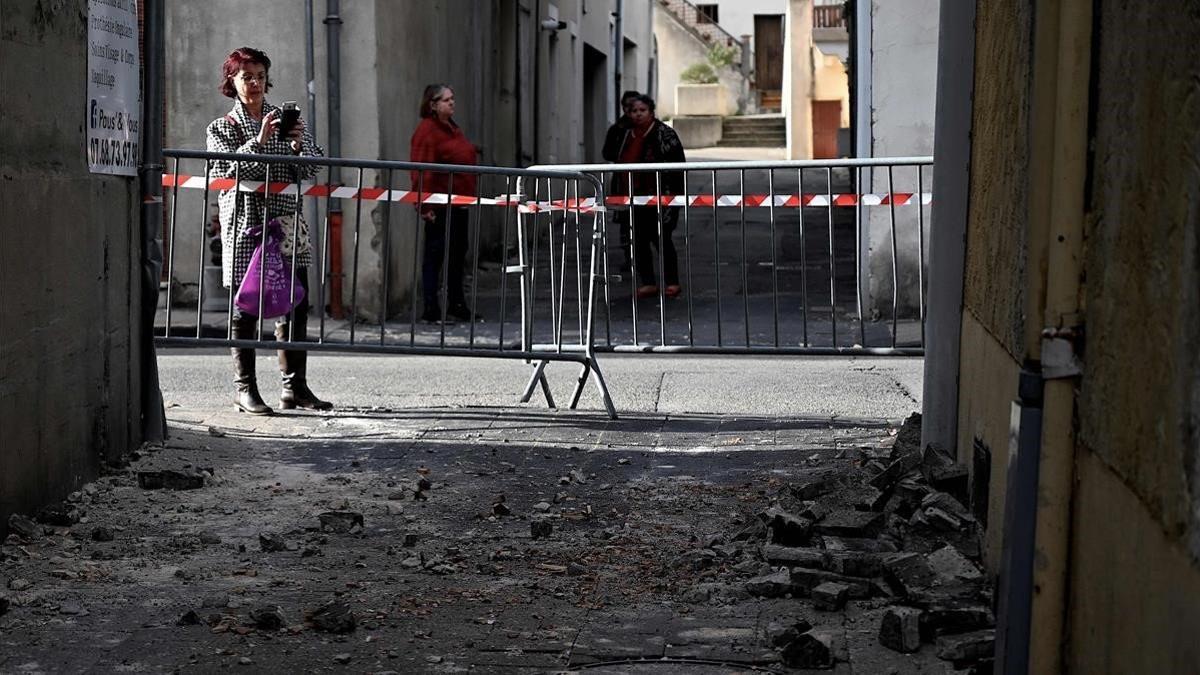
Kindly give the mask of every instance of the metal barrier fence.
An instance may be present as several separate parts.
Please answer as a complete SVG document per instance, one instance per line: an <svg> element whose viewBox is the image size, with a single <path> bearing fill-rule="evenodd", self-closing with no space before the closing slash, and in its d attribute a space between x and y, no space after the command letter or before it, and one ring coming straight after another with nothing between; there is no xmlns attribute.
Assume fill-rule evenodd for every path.
<svg viewBox="0 0 1200 675"><path fill-rule="evenodd" d="M277 348L282 343L263 335L264 319L258 318L254 339L236 338L233 329L235 306L232 292L214 308L213 299L224 293L218 280L204 271L215 269L211 244L212 194L232 192L293 198L292 215L307 213L315 241L309 288L319 328L312 341L295 341L292 335L282 336L289 349L524 359L534 367L521 399L527 402L539 385L550 407L555 407L544 369L552 361L576 362L581 366L569 406L575 408L588 378L592 377L608 416L617 416L593 349L594 303L601 280L605 211L581 208L583 203L603 203L603 185L594 177L570 170L505 168L384 161L166 150L167 272L170 279L196 279L180 288L196 288L184 309L171 284L155 340L155 346ZM451 234L444 237L440 270L440 320L419 321L417 296L425 232L414 212L418 203L445 210L446 224L467 219L469 232L464 289L470 306L467 319L450 321L448 292L451 270ZM448 176L447 186L455 186L455 176L474 176L475 194L429 193L422 183L434 172ZM300 167L335 168L356 180L334 185L300 180ZM393 268L412 265L408 297L394 288ZM337 229L343 204L353 211L352 233L343 236ZM176 257L177 250L195 251L194 265ZM539 261L539 240L557 253ZM344 237L352 242L349 256L338 255ZM364 210L374 236L364 242ZM285 257L294 278L298 268L295 256ZM397 207L411 210L409 218L394 218ZM342 257L350 258L349 268L337 271ZM418 172L408 187L401 187L411 172ZM267 199L262 199L263 221L267 221ZM176 321L180 312L191 314L186 322ZM550 312L538 310L546 296ZM388 318L407 317L399 326ZM374 252L364 264L364 248ZM480 261L485 250L492 262ZM377 324L369 333L360 327Z"/></svg>
<svg viewBox="0 0 1200 675"><path fill-rule="evenodd" d="M607 188L606 208L610 213L601 248L604 292L594 350L641 353L667 353L922 356L924 347L925 287L925 239L931 198L931 156L873 159L577 165L543 165L535 169L584 172L594 176ZM678 279L667 279L676 240Z"/></svg>

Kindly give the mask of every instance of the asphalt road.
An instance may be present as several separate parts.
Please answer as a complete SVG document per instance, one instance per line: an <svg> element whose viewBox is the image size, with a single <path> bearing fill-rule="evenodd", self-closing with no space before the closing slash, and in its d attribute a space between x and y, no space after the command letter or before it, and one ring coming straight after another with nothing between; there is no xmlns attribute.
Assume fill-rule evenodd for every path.
<svg viewBox="0 0 1200 675"><path fill-rule="evenodd" d="M885 420L899 420L920 409L923 361L915 358L738 357L601 354L600 363L618 412L670 414L699 413L711 414ZM516 406L531 369L521 361L411 356L381 356L314 354L310 359L310 386L321 396L344 408L436 408L450 406ZM167 404L192 409L231 408L232 370L229 356L218 350L159 350L160 383ZM574 364L556 363L547 367L550 384L560 403L568 398L577 373ZM269 405L273 403L277 379L274 353L260 352L258 367L260 388ZM600 399L590 384L580 403L578 415L600 415ZM538 394L529 406L545 405Z"/></svg>

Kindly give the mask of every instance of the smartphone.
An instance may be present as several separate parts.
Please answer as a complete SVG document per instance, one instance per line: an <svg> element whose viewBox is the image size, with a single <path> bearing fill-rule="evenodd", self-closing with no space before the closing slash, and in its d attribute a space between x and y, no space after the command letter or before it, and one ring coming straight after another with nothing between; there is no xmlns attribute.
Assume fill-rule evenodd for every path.
<svg viewBox="0 0 1200 675"><path fill-rule="evenodd" d="M277 130L279 140L284 141L288 140L288 136L298 123L300 115L300 109L296 101L285 101L282 106L280 124Z"/></svg>

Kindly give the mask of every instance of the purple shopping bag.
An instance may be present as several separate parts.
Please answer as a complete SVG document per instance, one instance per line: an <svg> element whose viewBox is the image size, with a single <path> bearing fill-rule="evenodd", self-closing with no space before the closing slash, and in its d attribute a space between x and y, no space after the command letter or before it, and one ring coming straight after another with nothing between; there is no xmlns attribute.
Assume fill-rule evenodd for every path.
<svg viewBox="0 0 1200 675"><path fill-rule="evenodd" d="M267 224L265 242L262 238L262 227L256 227L249 230L250 237L261 239L254 251L245 275L235 297L235 306L244 313L265 318L272 318L285 315L304 300L305 294L304 288L293 276L285 261L280 245L283 238L283 231L277 220L273 219ZM262 306L259 312L260 294Z"/></svg>

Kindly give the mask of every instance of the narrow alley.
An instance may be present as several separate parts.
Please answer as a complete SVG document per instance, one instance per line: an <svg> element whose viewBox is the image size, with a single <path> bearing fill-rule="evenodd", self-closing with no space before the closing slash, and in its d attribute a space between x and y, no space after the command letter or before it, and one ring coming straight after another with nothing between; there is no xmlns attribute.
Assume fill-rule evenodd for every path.
<svg viewBox="0 0 1200 675"><path fill-rule="evenodd" d="M525 366L430 358L325 357L314 363L343 396L334 412L255 417L233 412L225 402L223 360L200 354L167 352L160 357L173 438L136 453L71 498L3 548L9 610L0 620L1 672L211 671L240 665L263 671L452 672L703 672L775 671L788 666L833 667L840 673L950 673L954 646L923 628L927 641L908 656L880 644L883 617L902 594L923 592L885 568L902 551L937 552L949 539L935 527L903 524L870 476L916 442L896 439L899 422L918 407L919 361L890 359L608 359L619 405L642 398L642 407L613 422L597 412L505 406L518 392ZM981 574L962 554L979 556L970 526L940 555L970 566L953 571L958 583ZM889 496L910 488L930 493L915 462L906 489L885 485ZM986 603L976 603L980 616L954 619L976 630L991 621ZM723 385L741 379L749 396Z"/></svg>

